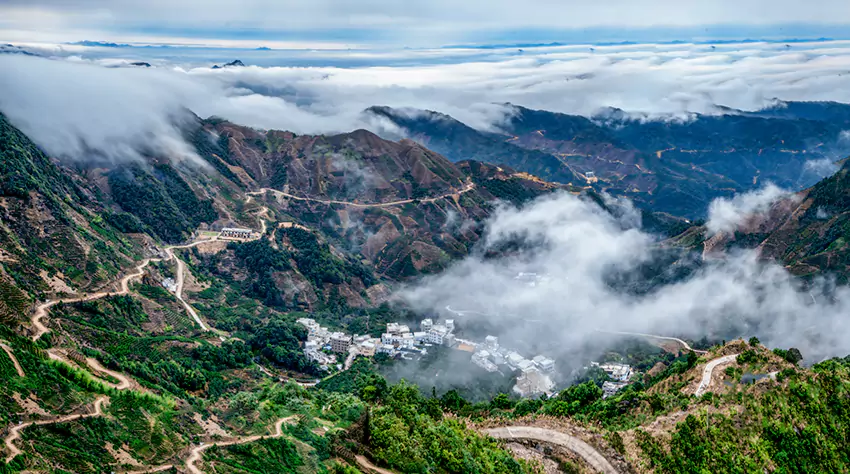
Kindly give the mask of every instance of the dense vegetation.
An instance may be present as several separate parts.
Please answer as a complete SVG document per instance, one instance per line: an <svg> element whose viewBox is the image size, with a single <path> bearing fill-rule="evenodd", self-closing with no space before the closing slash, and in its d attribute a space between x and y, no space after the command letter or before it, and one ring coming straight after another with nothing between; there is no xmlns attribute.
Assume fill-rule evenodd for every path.
<svg viewBox="0 0 850 474"><path fill-rule="evenodd" d="M136 216L153 233L165 241L173 243L180 242L201 223L214 221L217 215L210 201L199 199L195 193L169 164L157 165L149 172L138 166L132 166L110 172L108 176L113 198L124 210Z"/></svg>

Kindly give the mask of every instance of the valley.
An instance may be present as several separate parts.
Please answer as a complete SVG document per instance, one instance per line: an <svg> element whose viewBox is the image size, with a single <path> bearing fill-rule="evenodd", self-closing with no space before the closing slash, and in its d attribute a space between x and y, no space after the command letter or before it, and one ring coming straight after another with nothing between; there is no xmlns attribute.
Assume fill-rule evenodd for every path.
<svg viewBox="0 0 850 474"><path fill-rule="evenodd" d="M218 119L194 120L185 130L202 164L179 163L154 155L134 164L71 165L48 156L4 118L2 188L1 202L3 250L0 275L0 373L10 381L0 392L6 472L353 472L541 472L538 463L513 456L505 441L524 442L570 472L733 472L732 466L787 466L804 458L813 471L839 468L848 361L836 358L800 367L800 349L769 349L755 340L730 339L712 326L701 332L662 321L641 333L611 324L605 304L585 308L572 284L593 296L594 266L581 283L551 268L580 268L599 261L609 301L656 301L667 287L687 285L721 261L741 248L758 248L762 259L817 272L843 272L844 170L749 217L735 231L709 236L708 223L683 208L656 202L665 176L681 180L693 191L684 205L705 208L714 197L748 189L744 179L715 161L722 154L741 159L735 140L761 147L760 138L730 138L706 148L686 137L732 126L704 117L689 125L660 127L657 138L637 137L651 126L622 121L615 130L573 117L521 109L511 125L512 141L440 119L466 134L472 145L427 129L395 142L363 130L328 137L252 129ZM638 234L651 250L635 264L609 265L606 254L580 255L587 250L567 225L549 236L547 227L565 221L585 230L600 246ZM783 456L794 423L827 448L821 459L806 451ZM775 126L802 141L833 131L821 125L757 123L755 137ZM564 309L540 308L538 292L552 291ZM467 285L482 277L495 289L498 299ZM519 301L519 307L500 307L502 297ZM784 424L764 428L763 419L782 419ZM579 339L559 329L571 324ZM801 408L815 405L821 417ZM760 161L757 175L770 174ZM450 298L441 297L443 278ZM822 208L829 218L812 217Z"/></svg>

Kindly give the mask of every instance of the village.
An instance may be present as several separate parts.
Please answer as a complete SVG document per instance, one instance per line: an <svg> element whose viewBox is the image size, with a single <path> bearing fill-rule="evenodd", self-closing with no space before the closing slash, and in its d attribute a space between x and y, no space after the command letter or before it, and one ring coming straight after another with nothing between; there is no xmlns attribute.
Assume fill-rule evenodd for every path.
<svg viewBox="0 0 850 474"><path fill-rule="evenodd" d="M498 336L488 335L482 343L458 338L455 334L455 323L453 319L447 319L441 323L435 323L431 318L422 320L418 331L412 330L408 325L395 322L388 323L386 331L378 338L367 335L351 335L337 331L332 331L310 318L301 318L296 321L308 329L308 338L304 346L304 353L310 359L316 362L325 370L347 370L357 356L371 358L383 353L390 358L417 360L428 353L435 345L471 353L471 363L489 372L510 373L519 372L512 392L520 397L527 398L543 395L554 396L556 392L552 376L555 371L555 360L541 354L529 359L509 347L500 346ZM592 361L592 365L604 370L612 380L605 382L603 388L606 397L612 395L627 385L633 374L632 368L624 364L599 364Z"/></svg>

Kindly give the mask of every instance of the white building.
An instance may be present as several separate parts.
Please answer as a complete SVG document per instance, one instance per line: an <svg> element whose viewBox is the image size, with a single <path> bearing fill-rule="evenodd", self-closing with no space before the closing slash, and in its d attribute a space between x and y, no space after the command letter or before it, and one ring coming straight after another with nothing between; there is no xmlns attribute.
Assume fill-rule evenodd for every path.
<svg viewBox="0 0 850 474"><path fill-rule="evenodd" d="M554 366L555 362L553 359L546 357L542 355L537 355L533 360L535 364L542 372L547 373L551 373L555 370Z"/></svg>
<svg viewBox="0 0 850 474"><path fill-rule="evenodd" d="M430 330L433 326L433 322L431 318L422 320L421 325L421 329L426 332Z"/></svg>
<svg viewBox="0 0 850 474"><path fill-rule="evenodd" d="M442 345L444 341L444 339L448 333L447 327L440 325L434 325L428 333L427 341L433 344Z"/></svg>
<svg viewBox="0 0 850 474"><path fill-rule="evenodd" d="M630 366L626 364L614 363L599 364L594 362L590 364L597 366L607 373L613 380L621 382L627 382L631 378L632 370Z"/></svg>
<svg viewBox="0 0 850 474"><path fill-rule="evenodd" d="M253 231L251 229L235 228L223 228L220 233L220 238L237 239L251 239Z"/></svg>
<svg viewBox="0 0 850 474"><path fill-rule="evenodd" d="M474 354L471 360L474 364L480 367L489 372L494 372L498 370L495 364L488 360L489 354L487 351L480 351Z"/></svg>
<svg viewBox="0 0 850 474"><path fill-rule="evenodd" d="M406 333L411 331L408 326L403 324L393 323L387 323L387 332L393 334L401 334Z"/></svg>
<svg viewBox="0 0 850 474"><path fill-rule="evenodd" d="M455 328L454 320L452 319L448 319L445 321L445 325L449 332L453 332Z"/></svg>
<svg viewBox="0 0 850 474"><path fill-rule="evenodd" d="M513 389L517 393L523 397L527 397L550 392L554 387L554 382L546 375L540 372L535 366L526 370L518 377L517 382Z"/></svg>
<svg viewBox="0 0 850 474"><path fill-rule="evenodd" d="M525 360L518 352L512 351L507 354L506 358L507 364L513 368L518 368L520 363Z"/></svg>
<svg viewBox="0 0 850 474"><path fill-rule="evenodd" d="M347 353L351 345L352 341L352 337L343 333L339 332L333 334L330 339L331 347L331 351L339 353Z"/></svg>
<svg viewBox="0 0 850 474"><path fill-rule="evenodd" d="M485 345L493 349L498 349L499 346L498 341L498 337L496 336L489 335L485 337Z"/></svg>
<svg viewBox="0 0 850 474"><path fill-rule="evenodd" d="M414 341L417 343L422 343L426 342L428 334L427 332L414 332L413 335Z"/></svg>
<svg viewBox="0 0 850 474"><path fill-rule="evenodd" d="M376 353L376 345L372 342L368 341L364 342L358 346L358 352L362 355L366 357L373 357Z"/></svg>
<svg viewBox="0 0 850 474"><path fill-rule="evenodd" d="M629 384L625 382L615 382L605 381L602 386L603 392L603 398L607 398L614 395L623 388Z"/></svg>

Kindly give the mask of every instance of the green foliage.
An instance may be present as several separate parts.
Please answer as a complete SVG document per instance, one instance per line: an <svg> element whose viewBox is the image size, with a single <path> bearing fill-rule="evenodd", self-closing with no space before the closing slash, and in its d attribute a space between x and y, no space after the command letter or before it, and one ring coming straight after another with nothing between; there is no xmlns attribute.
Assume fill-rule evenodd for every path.
<svg viewBox="0 0 850 474"><path fill-rule="evenodd" d="M318 375L320 370L316 362L308 360L300 347L300 343L307 340L307 328L290 321L279 319L274 319L257 331L248 342L250 347L261 354L267 359L282 367L302 373Z"/></svg>
<svg viewBox="0 0 850 474"><path fill-rule="evenodd" d="M158 236L168 242L175 243L180 241L198 225L203 222L212 222L217 216L211 201L199 199L188 185L170 165L156 165L150 174L137 165L113 171L108 174L108 180L114 200L126 211L134 215Z"/></svg>
<svg viewBox="0 0 850 474"><path fill-rule="evenodd" d="M505 180L499 179L491 179L483 180L482 187L495 197L518 206L530 201L545 193L530 189L528 186L524 185L521 179L513 177Z"/></svg>
<svg viewBox="0 0 850 474"><path fill-rule="evenodd" d="M790 363L796 365L804 359L799 349L795 348L791 348L787 350L777 348L772 351Z"/></svg>
<svg viewBox="0 0 850 474"><path fill-rule="evenodd" d="M251 277L245 281L243 292L246 296L257 298L268 306L282 306L284 303L273 276L274 272L289 269L289 256L286 251L275 249L265 238L241 243L230 243L228 248L234 251L236 256L250 273Z"/></svg>
<svg viewBox="0 0 850 474"><path fill-rule="evenodd" d="M404 473L465 473L469 472L486 473L517 473L532 472L530 466L516 460L495 441L467 429L464 424L455 419L443 419L437 399L425 399L416 387L405 383L401 383L391 387L382 405L374 409L369 419L370 448L377 461Z"/></svg>
<svg viewBox="0 0 850 474"><path fill-rule="evenodd" d="M332 254L327 244L320 244L316 236L312 233L296 227L284 228L278 235L287 238L296 250L293 256L298 266L299 271L313 283L317 288L322 288L326 284L338 284L348 280L347 268L345 262Z"/></svg>
<svg viewBox="0 0 850 474"><path fill-rule="evenodd" d="M767 391L759 391L733 395L735 402L743 404L743 409L732 414L712 413L692 414L677 426L667 447L658 439L640 430L636 432L636 439L651 467L661 473L700 472L719 472L742 473L770 471L788 473L829 472L846 472L850 463L850 451L846 442L850 427L847 421L850 414L850 373L841 359L827 361L814 367L814 372L803 376L792 369L782 373L779 378L787 381L787 385L776 385Z"/></svg>
<svg viewBox="0 0 850 474"><path fill-rule="evenodd" d="M215 472L263 474L292 473L300 472L300 468L305 464L294 443L286 438L265 438L253 443L232 445L223 448L219 447L212 447L204 453L204 462L214 462L216 466Z"/></svg>
<svg viewBox="0 0 850 474"><path fill-rule="evenodd" d="M749 345L755 347L759 345L760 343L759 339L757 337L753 336L748 340Z"/></svg>

